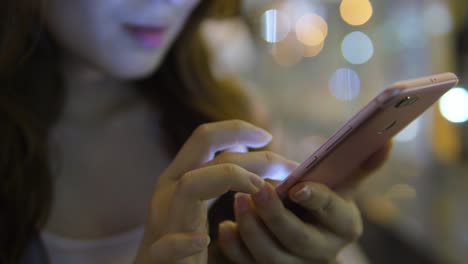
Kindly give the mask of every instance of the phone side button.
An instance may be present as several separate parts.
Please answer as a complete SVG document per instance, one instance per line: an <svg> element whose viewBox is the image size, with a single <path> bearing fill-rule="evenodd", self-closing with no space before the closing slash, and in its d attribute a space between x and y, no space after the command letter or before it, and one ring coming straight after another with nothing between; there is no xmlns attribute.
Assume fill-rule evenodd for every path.
<svg viewBox="0 0 468 264"><path fill-rule="evenodd" d="M316 162L318 158L317 156L314 156L307 166L306 165L306 169L310 169L313 165L315 165Z"/></svg>
<svg viewBox="0 0 468 264"><path fill-rule="evenodd" d="M330 145L326 147L325 151L327 151L334 147L335 146L339 143L340 143L343 138L352 130L352 126L347 126L347 127L338 132L337 137L336 135L336 140Z"/></svg>

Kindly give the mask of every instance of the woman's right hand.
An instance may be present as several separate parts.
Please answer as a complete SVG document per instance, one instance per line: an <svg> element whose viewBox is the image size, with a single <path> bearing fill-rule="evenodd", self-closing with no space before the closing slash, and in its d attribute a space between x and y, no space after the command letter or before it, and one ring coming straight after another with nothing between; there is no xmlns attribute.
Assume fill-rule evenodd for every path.
<svg viewBox="0 0 468 264"><path fill-rule="evenodd" d="M233 153L225 152L215 157L216 153L239 145L243 145L251 148L261 148L270 142L272 136L264 130L242 121L232 120L201 125L193 133L181 149L173 161L160 177L154 191L149 207L148 217L143 238L134 264L149 264L178 263L203 264L207 263L207 250L209 242L207 212L207 200L218 197L229 190L253 194L259 191L264 184L263 176L280 167L287 172L292 171L297 164L270 152Z"/></svg>

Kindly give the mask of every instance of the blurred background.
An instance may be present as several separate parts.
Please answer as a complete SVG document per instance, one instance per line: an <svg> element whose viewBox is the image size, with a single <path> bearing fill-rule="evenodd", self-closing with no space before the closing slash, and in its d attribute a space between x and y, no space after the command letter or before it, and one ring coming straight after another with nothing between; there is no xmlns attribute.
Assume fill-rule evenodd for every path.
<svg viewBox="0 0 468 264"><path fill-rule="evenodd" d="M361 244L372 263L468 263L468 97L468 47L468 1L446 0L244 0L244 13L246 20L236 19L220 21L207 21L203 26L205 36L215 55L212 69L219 78L236 78L244 84L246 90L254 97L258 117L269 121L274 138L273 146L276 152L301 162L348 119L383 89L395 81L448 71L456 72L460 78L459 86L451 90L435 105L396 137L389 162L361 186L358 198L367 225Z"/></svg>

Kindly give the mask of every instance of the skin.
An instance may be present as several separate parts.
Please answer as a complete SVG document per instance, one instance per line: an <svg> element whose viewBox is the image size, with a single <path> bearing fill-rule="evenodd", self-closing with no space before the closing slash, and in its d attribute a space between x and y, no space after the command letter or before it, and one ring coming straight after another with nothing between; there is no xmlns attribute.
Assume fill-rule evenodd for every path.
<svg viewBox="0 0 468 264"><path fill-rule="evenodd" d="M90 71L89 76L100 76L105 75L120 79L135 79L143 77L157 69L167 51L184 25L190 13L199 2L199 0L165 0L151 1L139 0L135 1L121 0L107 0L103 1L83 0L79 1L67 0L62 1L52 0L47 6L47 26L55 38L65 49L63 49L70 64L77 66L83 66ZM133 39L123 27L125 24L161 26L166 27L167 31L163 41L157 48L143 48Z"/></svg>
<svg viewBox="0 0 468 264"><path fill-rule="evenodd" d="M51 215L46 227L48 231L73 239L90 239L106 237L145 224L144 235L135 260L136 264L157 263L207 263L209 240L207 226L207 201L231 190L241 192L235 200L236 222L225 222L220 225L220 247L228 258L237 263L332 263L338 252L347 244L355 240L362 232L361 219L355 203L322 185L309 182L294 186L290 193L291 199L306 209L316 220L315 224L299 218L286 209L278 199L271 185L262 180L273 167L290 173L298 164L271 152L232 153L228 151L240 146L255 148L263 147L271 141L271 135L264 130L239 120L234 120L205 124L196 129L172 162L166 155L159 138L154 138L154 129L148 121L154 114L140 97L133 91L130 81L144 77L156 70L191 12L199 2L194 0L164 1L96 0L50 0L46 13L48 29L63 50L62 66L67 92L64 114L51 132L50 145L59 152L51 154L51 161L58 154L63 166L57 171L55 197ZM154 49L142 48L122 29L122 23L144 23L155 21L168 26L167 36L160 46ZM373 160L368 167L376 166L384 160L384 156ZM305 195L299 197L294 194L305 186ZM227 151L220 155L214 156L217 151Z"/></svg>

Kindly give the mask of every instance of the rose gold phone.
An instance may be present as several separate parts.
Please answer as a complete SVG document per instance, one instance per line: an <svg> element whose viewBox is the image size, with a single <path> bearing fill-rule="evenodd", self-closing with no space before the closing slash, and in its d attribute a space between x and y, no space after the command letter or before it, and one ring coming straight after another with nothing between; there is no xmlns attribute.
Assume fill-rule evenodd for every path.
<svg viewBox="0 0 468 264"><path fill-rule="evenodd" d="M458 80L457 76L452 73L443 73L426 77L399 82L386 89L353 117L315 152L308 158L280 184L276 188L279 196L283 199L287 197L287 191L298 182L311 181L323 183L333 189L339 187L340 183L347 181L352 174L351 172L356 169L373 153L389 141L395 135L432 105L446 92L457 84Z"/></svg>

